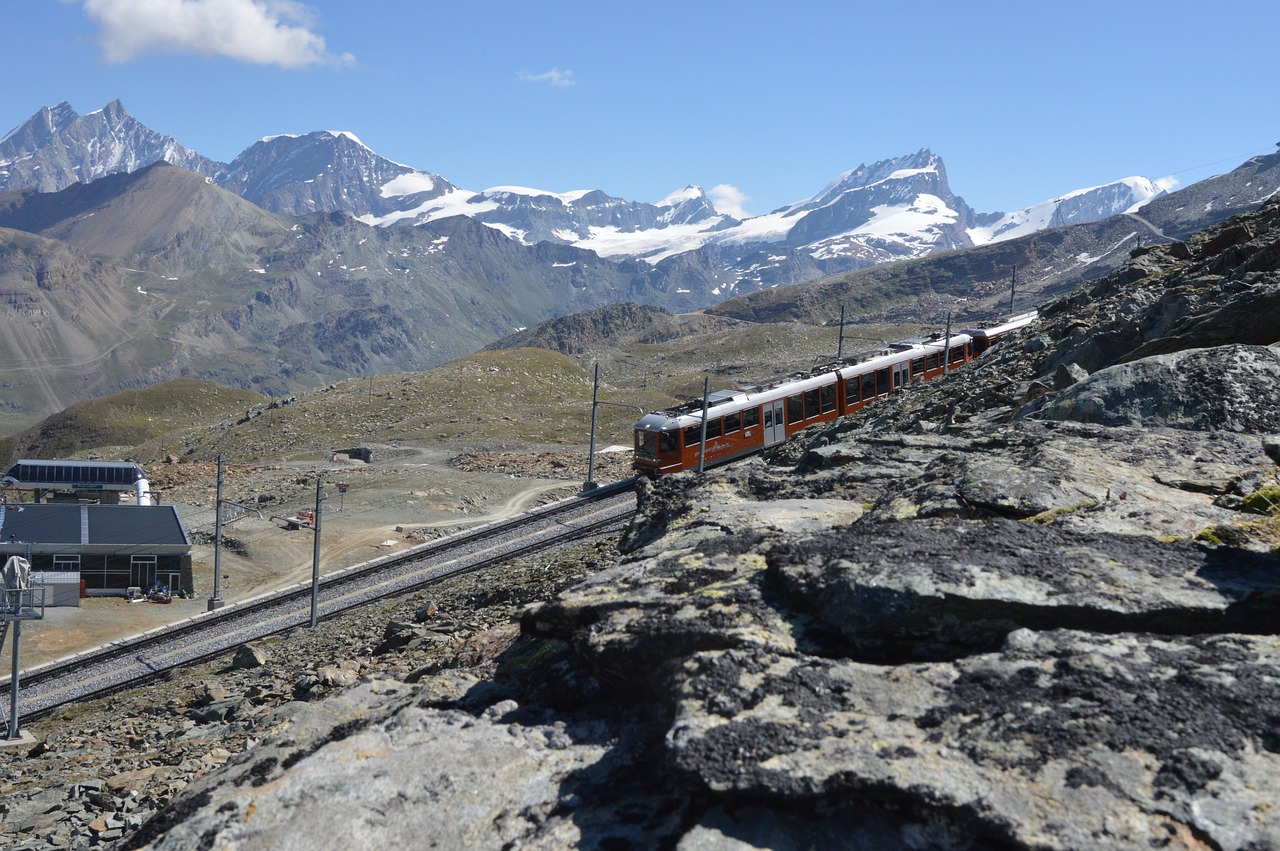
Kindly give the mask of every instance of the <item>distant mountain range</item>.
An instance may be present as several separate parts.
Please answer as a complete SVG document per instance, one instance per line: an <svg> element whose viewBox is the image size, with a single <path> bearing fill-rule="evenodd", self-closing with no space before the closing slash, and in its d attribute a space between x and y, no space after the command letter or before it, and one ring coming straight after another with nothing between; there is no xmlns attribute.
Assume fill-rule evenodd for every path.
<svg viewBox="0 0 1280 851"><path fill-rule="evenodd" d="M267 137L253 144L228 164L212 161L136 121L117 100L101 110L80 116L66 102L40 111L0 140L0 190L33 188L46 193L113 173L133 171L160 160L191 170L268 211L291 216L341 211L374 226L421 224L463 214L527 245L548 242L590 250L602 257L640 259L651 263L701 248L715 273L715 285L700 295L704 304L735 293L1016 237L1051 226L1092 222L1135 209L1163 192L1147 178L1134 177L1067 194L1013 213L979 213L950 189L943 160L928 149L846 171L817 194L767 214L740 220L718 212L701 187L688 186L656 204L625 200L598 190L561 193L511 186L472 191L459 188L440 175L393 162L368 149L352 133L329 131Z"/></svg>
<svg viewBox="0 0 1280 851"><path fill-rule="evenodd" d="M1254 158L1231 172L1167 195L1139 178L1070 194L1013 214L978 214L949 190L942 160L927 150L847 172L811 198L762 216L739 220L717 213L703 191L691 186L654 205L614 198L601 191L556 194L508 187L470 193L433 174L381 158L347 132L264 138L226 165L211 160L140 124L117 102L83 117L65 104L42 110L0 141L0 434L26 426L77 401L175 378L208 379L277 396L349 376L426 369L556 317L628 302L680 312L709 307L734 319L830 322L848 305L851 319L932 322L1004 306L1013 269L1023 301L1070 287L1117 267L1139 242L1174 240L1256 204L1280 187L1280 155ZM602 323L594 333L613 333L620 320Z"/></svg>

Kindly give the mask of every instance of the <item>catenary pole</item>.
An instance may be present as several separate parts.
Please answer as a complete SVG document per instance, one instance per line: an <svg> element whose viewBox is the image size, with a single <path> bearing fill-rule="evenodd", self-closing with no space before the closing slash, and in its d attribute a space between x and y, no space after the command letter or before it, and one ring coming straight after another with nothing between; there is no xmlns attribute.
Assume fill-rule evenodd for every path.
<svg viewBox="0 0 1280 851"><path fill-rule="evenodd" d="M1010 306L1009 310L1011 318L1014 314L1014 310L1016 287L1016 263L1013 267L1011 279L1011 283Z"/></svg>
<svg viewBox="0 0 1280 851"><path fill-rule="evenodd" d="M223 606L223 601L221 595L221 563L222 523L223 489L224 478L223 471L223 456L220 452L217 458L217 472L215 506L215 527L214 576L213 591L208 603L208 610L212 611Z"/></svg>
<svg viewBox="0 0 1280 851"><path fill-rule="evenodd" d="M597 487L594 477L595 453L596 439L600 368L598 361L594 367L593 396L592 403L588 469L587 478L584 484L583 491L590 491Z"/></svg>
<svg viewBox="0 0 1280 851"><path fill-rule="evenodd" d="M697 470L698 474L704 472L707 430L709 387L710 377L705 375L704 380L703 402L702 409L702 421L699 446L699 457Z"/></svg>
<svg viewBox="0 0 1280 851"><path fill-rule="evenodd" d="M948 311L947 316L946 329L944 341L944 358L943 362L944 370L944 376L948 373L950 365L950 350L951 324L951 312Z"/></svg>
<svg viewBox="0 0 1280 851"><path fill-rule="evenodd" d="M318 619L319 574L321 521L322 504L324 497L322 489L323 485L323 477L318 477L316 485L316 497L313 534L313 560L312 581L310 627L317 627Z"/></svg>
<svg viewBox="0 0 1280 851"><path fill-rule="evenodd" d="M8 739L13 740L20 738L19 710L18 696L19 692L21 619L16 616L12 623L13 628L11 681L10 698L10 722L8 732Z"/></svg>
<svg viewBox="0 0 1280 851"><path fill-rule="evenodd" d="M840 327L838 347L837 360L843 360L843 354L845 330L845 305L841 304L840 321Z"/></svg>

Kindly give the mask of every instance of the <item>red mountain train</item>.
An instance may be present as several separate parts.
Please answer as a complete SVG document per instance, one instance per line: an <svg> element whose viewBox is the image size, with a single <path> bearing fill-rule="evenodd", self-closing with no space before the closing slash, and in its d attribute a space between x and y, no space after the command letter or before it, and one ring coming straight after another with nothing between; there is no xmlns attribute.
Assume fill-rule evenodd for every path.
<svg viewBox="0 0 1280 851"><path fill-rule="evenodd" d="M947 338L939 332L928 337L895 342L880 350L859 354L838 363L767 384L739 390L722 390L709 395L707 405L704 467L722 463L777 445L806 428L852 413L900 388L913 379L933 379L968 362L1007 335L1025 327L1037 317L1032 311L995 326L964 330ZM703 403L699 399L670 410L649 413L635 424L635 471L652 476L698 467L703 428Z"/></svg>

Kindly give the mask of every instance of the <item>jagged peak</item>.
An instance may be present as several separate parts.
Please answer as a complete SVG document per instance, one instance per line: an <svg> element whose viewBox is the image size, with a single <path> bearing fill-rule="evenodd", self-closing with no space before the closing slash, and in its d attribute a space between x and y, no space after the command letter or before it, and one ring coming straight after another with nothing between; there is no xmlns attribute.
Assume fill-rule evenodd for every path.
<svg viewBox="0 0 1280 851"><path fill-rule="evenodd" d="M69 102L64 100L60 102L54 107L43 107L38 114L44 113L53 116L64 117L69 120L73 120L79 116L76 111Z"/></svg>
<svg viewBox="0 0 1280 851"><path fill-rule="evenodd" d="M25 129L42 128L42 133L50 135L60 132L73 122L79 118L78 112L66 101L62 101L53 107L43 106L27 120L13 128L0 139L0 144L7 141Z"/></svg>

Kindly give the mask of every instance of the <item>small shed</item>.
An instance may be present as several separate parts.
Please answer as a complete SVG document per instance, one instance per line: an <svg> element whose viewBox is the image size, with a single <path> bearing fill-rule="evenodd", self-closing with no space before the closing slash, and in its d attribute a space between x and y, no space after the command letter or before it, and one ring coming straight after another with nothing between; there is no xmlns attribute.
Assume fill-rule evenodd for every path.
<svg viewBox="0 0 1280 851"><path fill-rule="evenodd" d="M174 594L181 590L194 593L191 560L191 541L173 506L41 504L8 504L0 530L0 559L15 554L30 561L32 574L45 573L55 578L54 584L65 585L69 575L74 575L78 600L81 583L87 596L125 596L129 587L148 588L159 583L167 586ZM63 594L50 592L61 599Z"/></svg>
<svg viewBox="0 0 1280 851"><path fill-rule="evenodd" d="M34 570L30 573L32 585L42 585L45 589L44 603L46 607L78 607L80 603L80 573L72 571Z"/></svg>

